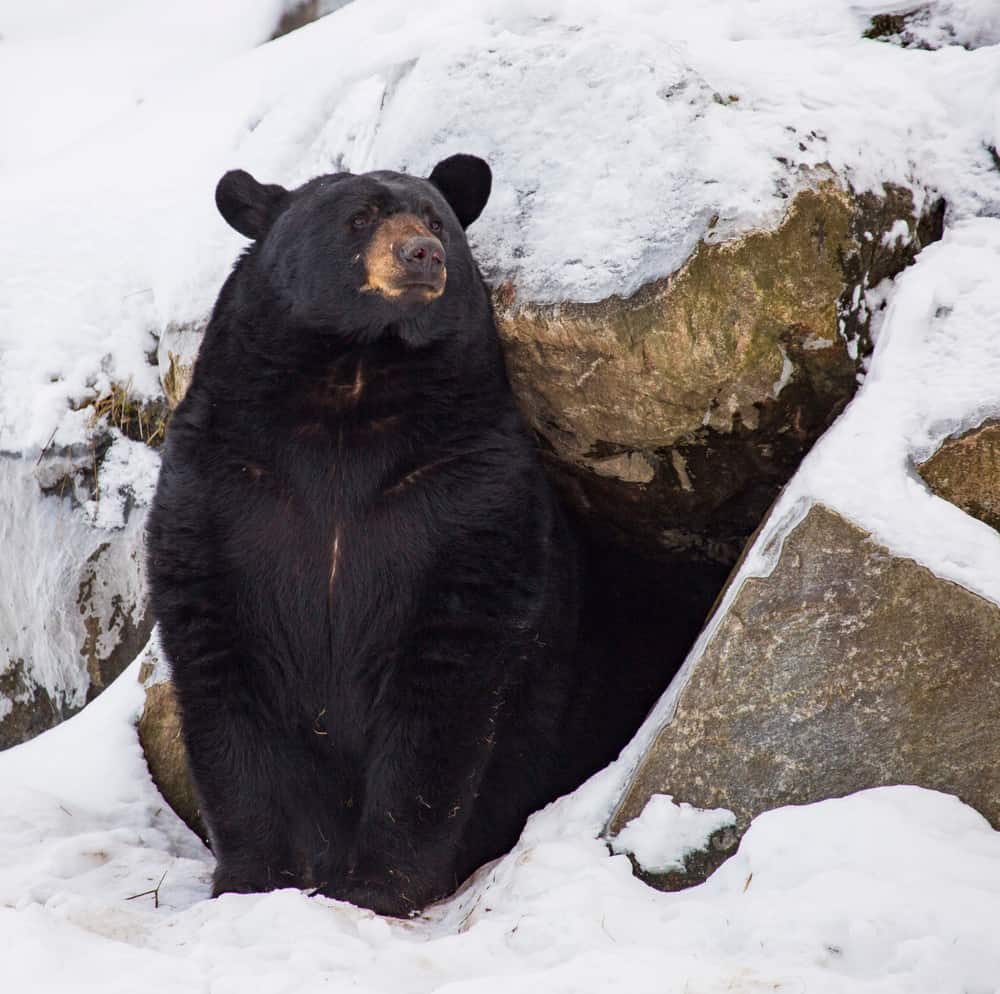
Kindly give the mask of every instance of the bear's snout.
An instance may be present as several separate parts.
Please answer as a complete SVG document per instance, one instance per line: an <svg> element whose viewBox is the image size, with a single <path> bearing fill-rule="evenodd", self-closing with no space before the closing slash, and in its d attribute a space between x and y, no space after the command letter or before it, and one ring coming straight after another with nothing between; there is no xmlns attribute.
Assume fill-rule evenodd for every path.
<svg viewBox="0 0 1000 994"><path fill-rule="evenodd" d="M407 239L397 247L397 254L402 265L407 281L417 285L424 285L436 289L443 284L446 254L442 243L434 236L418 236Z"/></svg>
<svg viewBox="0 0 1000 994"><path fill-rule="evenodd" d="M443 244L428 229L421 219L411 214L398 214L391 216L380 223L372 236L364 256L366 279L361 292L374 293L400 303L428 303L441 295L444 291L447 276L446 253Z"/></svg>

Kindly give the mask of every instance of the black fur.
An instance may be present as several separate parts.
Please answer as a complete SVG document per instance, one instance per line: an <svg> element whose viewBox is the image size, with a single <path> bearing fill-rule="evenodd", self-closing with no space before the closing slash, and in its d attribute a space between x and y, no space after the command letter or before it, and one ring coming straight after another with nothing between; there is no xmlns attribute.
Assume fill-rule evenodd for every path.
<svg viewBox="0 0 1000 994"><path fill-rule="evenodd" d="M576 551L509 389L487 292L464 238L463 225L479 214L489 193L488 166L469 156L436 166L438 183L390 172L320 177L291 192L258 183L245 172L228 173L219 184L219 208L237 229L256 237L221 290L187 394L173 416L148 531L151 595L181 708L185 741L217 862L213 893L299 886L402 916L449 892L474 868L513 845L528 813L572 786L609 755L594 755L595 729L587 727L588 684L575 651L579 610ZM448 266L445 292L431 303L389 300L364 291L363 252L379 222L400 211L439 223Z"/></svg>

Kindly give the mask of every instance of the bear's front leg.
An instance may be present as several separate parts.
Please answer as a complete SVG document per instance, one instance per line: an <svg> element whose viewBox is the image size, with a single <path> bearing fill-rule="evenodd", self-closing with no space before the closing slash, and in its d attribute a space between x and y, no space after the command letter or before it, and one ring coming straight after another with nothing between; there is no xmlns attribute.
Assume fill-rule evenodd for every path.
<svg viewBox="0 0 1000 994"><path fill-rule="evenodd" d="M228 892L261 892L286 887L316 887L316 868L330 862L330 849L336 842L329 817L320 809L321 799L331 789L328 776L322 784L314 758L296 731L283 722L246 687L222 679L226 667L217 658L199 671L180 666L177 678L185 741L217 865L213 877L213 896Z"/></svg>
<svg viewBox="0 0 1000 994"><path fill-rule="evenodd" d="M363 810L345 881L327 893L387 915L404 917L451 892L459 884L454 863L494 746L498 718L504 703L505 688L495 643L472 652L448 651L448 647L397 663L372 713Z"/></svg>

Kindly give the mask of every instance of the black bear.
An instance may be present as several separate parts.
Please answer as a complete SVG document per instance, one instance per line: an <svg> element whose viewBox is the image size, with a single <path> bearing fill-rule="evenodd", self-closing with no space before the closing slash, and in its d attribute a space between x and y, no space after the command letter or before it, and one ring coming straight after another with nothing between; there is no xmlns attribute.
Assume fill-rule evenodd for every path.
<svg viewBox="0 0 1000 994"><path fill-rule="evenodd" d="M457 155L438 163L427 180L389 171L321 176L291 191L233 170L216 187L218 210L235 229L253 240L220 291L185 398L173 415L148 529L150 587L164 649L171 664L190 762L217 863L213 893L305 887L391 915L405 915L452 891L473 869L513 845L529 813L576 784L614 754L594 715L605 708L578 647L580 586L577 549L510 391L487 291L463 233L483 210L492 187L489 166L475 156Z"/></svg>

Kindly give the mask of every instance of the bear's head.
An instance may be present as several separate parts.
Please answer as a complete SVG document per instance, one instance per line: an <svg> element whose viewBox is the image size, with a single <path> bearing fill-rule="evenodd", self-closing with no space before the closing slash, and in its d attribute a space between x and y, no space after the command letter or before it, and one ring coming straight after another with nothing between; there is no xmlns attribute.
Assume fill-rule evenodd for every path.
<svg viewBox="0 0 1000 994"><path fill-rule="evenodd" d="M255 242L248 254L253 279L265 281L295 325L337 335L353 342L373 341L392 328L412 344L424 344L434 338L435 315L453 314L463 301L479 297L480 279L463 232L482 212L491 190L491 172L485 161L472 155L455 155L438 163L427 179L386 171L361 174L339 173L318 177L293 190L261 183L241 169L225 173L216 189L216 204L227 223Z"/></svg>

